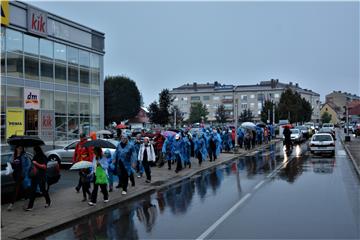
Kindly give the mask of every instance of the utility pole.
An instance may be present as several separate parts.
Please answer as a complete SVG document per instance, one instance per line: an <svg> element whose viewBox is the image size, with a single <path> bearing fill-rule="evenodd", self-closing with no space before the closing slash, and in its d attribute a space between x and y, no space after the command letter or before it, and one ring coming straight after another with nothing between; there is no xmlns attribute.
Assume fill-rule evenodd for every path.
<svg viewBox="0 0 360 240"><path fill-rule="evenodd" d="M174 129L176 129L176 110L175 105L173 109L174 109Z"/></svg>
<svg viewBox="0 0 360 240"><path fill-rule="evenodd" d="M234 113L235 119L235 134L236 132L235 137L235 148L238 144L237 134L238 122L238 99L235 99L235 109Z"/></svg>
<svg viewBox="0 0 360 240"><path fill-rule="evenodd" d="M274 126L275 122L275 103L273 103L273 119L272 123Z"/></svg>
<svg viewBox="0 0 360 240"><path fill-rule="evenodd" d="M268 123L270 123L270 109L268 109Z"/></svg>

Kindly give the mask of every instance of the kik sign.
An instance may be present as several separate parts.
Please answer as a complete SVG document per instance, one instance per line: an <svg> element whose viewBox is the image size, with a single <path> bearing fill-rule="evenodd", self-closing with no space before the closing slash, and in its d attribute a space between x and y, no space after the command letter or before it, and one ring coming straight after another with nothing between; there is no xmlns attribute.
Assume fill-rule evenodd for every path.
<svg viewBox="0 0 360 240"><path fill-rule="evenodd" d="M1 1L1 24L4 25L8 26L9 24L9 18L10 20L9 12L9 1Z"/></svg>
<svg viewBox="0 0 360 240"><path fill-rule="evenodd" d="M27 109L32 109L39 110L40 108L40 90L36 89L24 89L24 108Z"/></svg>
<svg viewBox="0 0 360 240"><path fill-rule="evenodd" d="M39 35L47 35L47 13L44 12L33 8L29 7L27 11L27 21L28 31Z"/></svg>

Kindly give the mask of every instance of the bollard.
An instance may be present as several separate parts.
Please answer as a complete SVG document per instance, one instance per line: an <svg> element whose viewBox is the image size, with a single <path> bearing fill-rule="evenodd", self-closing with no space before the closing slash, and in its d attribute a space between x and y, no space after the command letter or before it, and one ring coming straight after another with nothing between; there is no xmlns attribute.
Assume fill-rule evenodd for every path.
<svg viewBox="0 0 360 240"><path fill-rule="evenodd" d="M350 142L351 141L351 137L349 136L345 136L345 142Z"/></svg>

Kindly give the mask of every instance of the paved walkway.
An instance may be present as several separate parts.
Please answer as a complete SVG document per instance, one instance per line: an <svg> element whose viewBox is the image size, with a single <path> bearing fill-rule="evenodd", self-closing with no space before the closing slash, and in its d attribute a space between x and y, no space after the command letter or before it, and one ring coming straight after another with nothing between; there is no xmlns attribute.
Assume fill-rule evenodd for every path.
<svg viewBox="0 0 360 240"><path fill-rule="evenodd" d="M192 176L199 172L230 160L241 155L249 153L241 149L238 154L226 153L221 154L220 158L214 162L205 161L200 168L196 160L192 158L192 168L183 170L177 174L174 171L175 168L173 164L173 170L169 171L165 164L163 168L152 167L152 184L145 183L145 177L141 178L136 178L136 186L128 188L128 194L123 197L119 188L110 194L110 201L107 203L103 203L101 193L98 194L98 204L94 207L88 206L87 202L81 202L82 198L82 193L76 194L74 187L63 189L51 194L52 204L50 208L44 209L45 200L42 198L37 198L35 202L33 211L27 213L22 209L27 205L28 201L21 200L15 203L12 211L7 211L7 205L1 205L2 212L1 217L2 222L1 235L1 239L24 239L52 229L57 228L67 223L75 221L80 218L128 200L137 196L157 190L157 189L165 187ZM251 151L255 151L267 145L261 145Z"/></svg>
<svg viewBox="0 0 360 240"><path fill-rule="evenodd" d="M344 142L345 135L346 135L343 130L343 129L339 130L338 131L338 136L340 136L342 142L347 153L351 159L357 172L360 178L360 137L357 137L357 138L352 134L350 134L351 138L351 141L349 142Z"/></svg>

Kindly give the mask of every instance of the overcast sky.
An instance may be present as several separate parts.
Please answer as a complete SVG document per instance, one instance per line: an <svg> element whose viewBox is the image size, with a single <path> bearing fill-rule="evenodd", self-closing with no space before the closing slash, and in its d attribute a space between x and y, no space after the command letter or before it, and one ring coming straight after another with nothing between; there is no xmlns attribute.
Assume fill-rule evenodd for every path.
<svg viewBox="0 0 360 240"><path fill-rule="evenodd" d="M105 75L125 75L136 81L138 88L142 92L146 106L151 102L158 99L158 94L163 87L171 89L186 83L196 82L201 83L217 81L226 84L254 84L277 77L281 82L297 82L300 86L318 92L323 100L325 95L334 90L342 90L360 95L359 58L359 2L186 2L29 2L33 5L105 33Z"/></svg>

